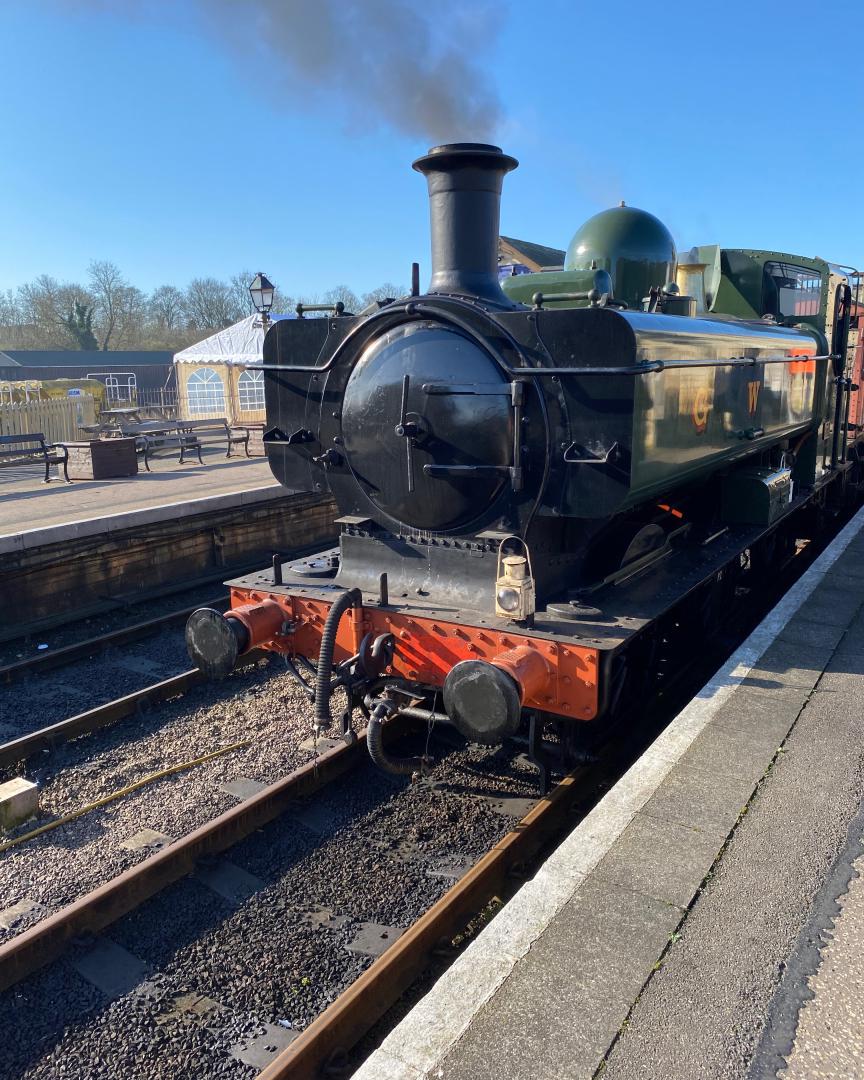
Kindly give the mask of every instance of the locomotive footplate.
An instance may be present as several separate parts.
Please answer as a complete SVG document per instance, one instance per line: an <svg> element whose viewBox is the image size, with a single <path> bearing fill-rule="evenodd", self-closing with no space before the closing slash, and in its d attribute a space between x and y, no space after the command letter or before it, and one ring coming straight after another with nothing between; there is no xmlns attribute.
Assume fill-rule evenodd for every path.
<svg viewBox="0 0 864 1080"><path fill-rule="evenodd" d="M542 661L531 674L522 706L579 720L591 720L598 714L598 648L580 641L559 624L541 625L528 629L486 615L453 609L434 608L415 602L381 605L377 596L363 594L361 604L348 610L339 624L334 647L334 665L358 655L365 639L393 635L392 659L382 672L425 688L440 689L450 671L462 661L493 661L519 647L532 650ZM272 573L263 572L229 582L232 614L243 616L247 612L250 646L311 659L318 658L325 621L334 599L345 591L333 585L310 585L307 580L285 578L281 585L274 585ZM283 620L278 632L269 637L275 612L268 604L277 604ZM258 640L258 624L264 637Z"/></svg>
<svg viewBox="0 0 864 1080"><path fill-rule="evenodd" d="M392 657L381 673L431 691L442 688L451 669L467 660L494 662L508 670L505 656L515 650L530 650L543 660L523 683L523 708L574 721L589 721L603 715L608 708L613 665L648 630L655 632L666 617L688 616L688 598L695 613L704 613L709 593L716 592L715 606L724 606L752 552L778 532L778 525L791 519L805 498L795 499L781 519L768 529L760 526L732 526L700 541L691 537L660 560L576 600L562 597L536 613L531 627L481 612L430 604L426 599L386 597L364 592L338 623L333 656L334 666L359 655L364 644L392 634ZM347 591L333 582L338 563L333 550L312 556L302 575L292 576L289 562L229 582L232 614L246 624L246 648L257 647L293 657L317 659L327 616L333 602ZM687 647L699 648L698 627ZM309 575L317 567L322 576Z"/></svg>

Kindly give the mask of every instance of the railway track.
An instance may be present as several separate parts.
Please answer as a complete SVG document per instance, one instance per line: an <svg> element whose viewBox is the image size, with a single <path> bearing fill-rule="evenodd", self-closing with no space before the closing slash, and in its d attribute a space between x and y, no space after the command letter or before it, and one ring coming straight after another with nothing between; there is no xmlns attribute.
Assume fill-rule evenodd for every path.
<svg viewBox="0 0 864 1080"><path fill-rule="evenodd" d="M26 760L39 752L51 750L63 743L88 734L138 714L141 710L182 695L195 685L204 681L199 669L190 669L173 677L45 727L0 744L0 769Z"/></svg>
<svg viewBox="0 0 864 1080"><path fill-rule="evenodd" d="M286 817L289 833L299 800L323 792L361 766L369 770L363 732L355 742L331 748L278 781L30 928L0 947L0 991L9 989L63 956L69 947L100 933L197 870L216 856L222 856L264 827ZM347 1051L411 984L443 941L451 940L493 897L503 895L509 876L536 855L555 833L563 830L572 806L584 789L585 769L580 774L568 776L511 829L499 823L499 835L486 853L385 952L335 1004L298 1036L278 1065L289 1076L311 1076ZM440 802L441 798L466 799L465 795L447 795L398 782L408 796ZM414 724L398 722L386 727L388 742L399 741Z"/></svg>
<svg viewBox="0 0 864 1080"><path fill-rule="evenodd" d="M206 681L198 669L194 668L94 708L0 744L0 769L14 765L44 751L49 751L66 742L92 733L126 719L139 715L141 711L184 695L189 689ZM244 656L238 670L256 664L265 654L257 650Z"/></svg>
<svg viewBox="0 0 864 1080"><path fill-rule="evenodd" d="M137 622L64 646L44 652L31 657L0 666L0 683L9 684L24 676L51 671L77 661L92 658L106 649L142 640L159 633L163 629L185 622L191 613L201 607L220 607L228 603L224 588L220 593L207 600L149 619Z"/></svg>
<svg viewBox="0 0 864 1080"><path fill-rule="evenodd" d="M175 881L193 872L199 860L224 851L278 816L292 802L315 792L341 775L355 764L365 750L365 734L355 742L328 751L276 783L104 884L0 947L0 991L5 990L59 956L70 941L83 935L97 933Z"/></svg>
<svg viewBox="0 0 864 1080"><path fill-rule="evenodd" d="M586 766L567 775L527 814L381 956L270 1065L261 1072L258 1080L313 1080L327 1072L336 1073L348 1059L351 1050L416 981L442 947L447 948L454 937L494 899L506 895L513 883L507 880L524 871L551 840L563 833L577 801L586 794L594 773Z"/></svg>

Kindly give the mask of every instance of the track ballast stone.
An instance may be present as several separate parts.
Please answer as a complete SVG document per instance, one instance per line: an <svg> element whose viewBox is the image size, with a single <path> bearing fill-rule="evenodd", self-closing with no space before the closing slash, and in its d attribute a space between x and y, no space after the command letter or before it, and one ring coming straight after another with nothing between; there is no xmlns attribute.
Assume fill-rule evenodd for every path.
<svg viewBox="0 0 864 1080"><path fill-rule="evenodd" d="M434 748L443 757L429 780L414 784L381 773L368 763L224 854L231 864L262 881L264 887L239 904L231 903L208 888L198 876L182 880L107 930L104 935L144 963L147 975L142 985L110 1002L76 973L73 954L0 996L0 1039L10 1047L0 1078L77 1078L178 1076L252 1078L256 1070L238 1059L237 1051L273 1028L300 1032L373 961L349 948L367 924L406 929L453 884L452 868L474 862L513 826L513 818L494 812L485 796L535 796L536 772L522 759L476 747L450 751ZM207 797L216 800L217 785L238 775L275 779L285 771L278 761L303 753L289 748L308 737L312 719L308 704L282 677L268 678L257 687L272 708L274 694L284 698L278 717L261 720L268 738L254 737L256 757L208 778ZM205 789L199 780L191 786L192 806L169 803L176 822L186 821ZM227 709L209 721L225 735L243 722ZM180 835L163 821L126 823ZM136 857L117 844L109 862ZM38 1012L39 1022L27 1026L22 1017ZM84 848L98 846L98 835L84 842ZM88 861L103 874L107 863ZM123 743L104 753L127 752ZM151 804L165 805L165 792Z"/></svg>

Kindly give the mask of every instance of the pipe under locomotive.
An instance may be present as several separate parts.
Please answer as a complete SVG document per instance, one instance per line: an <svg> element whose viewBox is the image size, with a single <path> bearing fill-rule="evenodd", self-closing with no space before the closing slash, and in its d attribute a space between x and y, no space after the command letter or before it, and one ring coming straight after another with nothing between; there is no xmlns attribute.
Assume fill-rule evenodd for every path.
<svg viewBox="0 0 864 1080"><path fill-rule="evenodd" d="M848 452L827 460L837 389L827 343L816 328L630 310L614 297L608 272L592 271L577 308L538 296L531 308L507 297L498 283L497 254L500 194L504 177L517 163L494 146L457 143L435 148L413 164L427 178L431 210L432 276L428 290L360 314L276 322L264 342L267 453L275 477L292 492L330 493L338 506L339 547L230 582L231 609L225 616L204 608L189 619L186 643L195 662L211 676L229 672L240 654L259 647L283 654L314 702L316 727L330 727L332 689L343 686L350 700L341 727L350 738L355 710L369 717L369 749L383 767L413 772L422 762L390 760L381 746L381 725L398 712L449 720L470 740L496 745L529 722L530 753L545 776L553 763L541 736L554 723L565 764L580 752L589 733L627 714L647 691L669 633L703 633L736 590L746 551L780 552L802 533L795 513L847 467Z"/></svg>

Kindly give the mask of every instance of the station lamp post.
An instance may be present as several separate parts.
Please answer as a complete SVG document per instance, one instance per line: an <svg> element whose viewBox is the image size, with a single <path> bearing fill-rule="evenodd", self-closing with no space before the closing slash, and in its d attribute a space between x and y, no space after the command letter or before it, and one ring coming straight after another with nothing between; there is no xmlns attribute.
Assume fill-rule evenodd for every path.
<svg viewBox="0 0 864 1080"><path fill-rule="evenodd" d="M254 306L261 316L265 331L270 321L270 312L274 299L275 287L263 273L259 272L249 286L250 295Z"/></svg>

